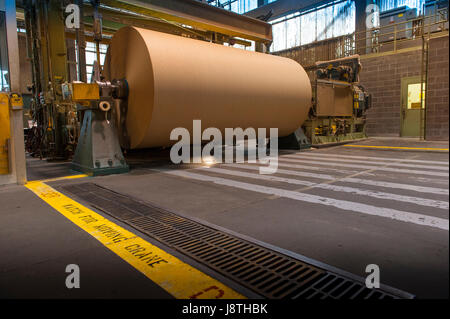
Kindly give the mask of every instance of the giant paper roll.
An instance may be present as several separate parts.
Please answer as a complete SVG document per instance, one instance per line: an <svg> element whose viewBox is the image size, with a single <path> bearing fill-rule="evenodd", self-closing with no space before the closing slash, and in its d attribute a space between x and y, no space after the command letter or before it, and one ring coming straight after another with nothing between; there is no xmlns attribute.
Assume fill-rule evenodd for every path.
<svg viewBox="0 0 450 319"><path fill-rule="evenodd" d="M170 134L173 128L184 127L192 133L192 124L195 119L201 120L202 128L215 127L221 130L224 135L224 128L278 128L280 136L285 136L295 131L305 121L311 102L311 90L310 81L304 69L293 60L267 54L258 53L206 42L133 27L124 27L115 34L110 43L105 64L105 76L108 80L125 78L129 86L128 108L126 120L126 127L130 142L130 149L169 146L177 141L170 141Z"/></svg>

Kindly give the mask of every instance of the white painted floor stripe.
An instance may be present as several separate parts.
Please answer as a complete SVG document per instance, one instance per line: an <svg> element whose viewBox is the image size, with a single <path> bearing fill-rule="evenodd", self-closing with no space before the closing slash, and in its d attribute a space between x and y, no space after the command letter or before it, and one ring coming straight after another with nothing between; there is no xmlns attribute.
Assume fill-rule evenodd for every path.
<svg viewBox="0 0 450 319"><path fill-rule="evenodd" d="M334 173L338 173L347 175L349 174L353 174L356 172L353 170L346 170L329 167L325 168L324 167L320 167L301 165L295 165L297 168L306 170L317 171L323 172L325 170L330 171ZM279 162L277 166L281 166L283 164ZM275 158L271 157L267 157L272 160ZM294 161L294 162L298 163L298 161ZM247 163L245 162L241 162L242 163ZM237 163L241 163L239 162L237 162Z"/></svg>
<svg viewBox="0 0 450 319"><path fill-rule="evenodd" d="M330 157L334 158L338 157L339 158L350 158L357 159L380 160L385 160L392 161L407 162L414 163L431 164L444 165L449 166L449 162L441 161L436 161L408 159L397 158L385 157L377 157L363 156L349 155L329 153L315 152L301 152L296 154L316 156Z"/></svg>
<svg viewBox="0 0 450 319"><path fill-rule="evenodd" d="M393 188L400 189L408 190L425 193L430 193L442 195L449 195L449 190L447 189L431 187L420 186L407 184L394 183L390 182L378 181L364 179L356 178L344 178L339 181L353 183L363 184L381 187Z"/></svg>
<svg viewBox="0 0 450 319"><path fill-rule="evenodd" d="M307 186L313 188L318 188L338 192L352 193L353 194L366 196L380 199L397 201L410 203L422 206L432 207L447 210L449 209L449 203L444 201L422 198L375 191L361 189L357 188L335 185L331 184L317 183L295 179L281 177L273 175L266 175L242 172L243 171L230 170L214 167L202 167L196 169L203 169L203 170L222 174L268 181L281 182L291 184ZM255 167L243 165L239 166L239 168L250 169L255 169ZM283 173L283 170L278 170L278 173Z"/></svg>
<svg viewBox="0 0 450 319"><path fill-rule="evenodd" d="M348 211L394 219L399 221L408 222L424 226L428 226L449 231L449 220L431 216L408 212L387 208L374 206L348 201L335 199L312 195L281 189L236 181L223 178L210 176L188 172L184 170L172 170L152 169L155 171L196 180L210 182L217 184L246 190L256 192L273 195L300 201L330 206L338 208L343 210Z"/></svg>
<svg viewBox="0 0 450 319"><path fill-rule="evenodd" d="M296 159L289 159L280 157L278 162L285 162L300 163L317 165L322 166L344 167L351 168L357 168L371 170L382 171L411 174L420 175L433 176L448 177L450 173L419 170L413 170L396 168L386 167L378 167L366 165L351 164L347 164L334 162L326 163L321 161L315 160L311 160L311 161L300 158ZM308 169L310 168L308 165Z"/></svg>
<svg viewBox="0 0 450 319"><path fill-rule="evenodd" d="M402 163L394 161L388 162L377 161L363 160L348 159L330 158L325 158L319 155L314 156L312 155L296 154L294 155L284 155L279 157L284 158L295 158L312 159L316 159L322 161L342 162L347 163L359 163L366 164L383 165L396 166L408 168L415 168L422 169L437 170L448 171L450 167L446 166L436 166L424 165L410 164Z"/></svg>
<svg viewBox="0 0 450 319"><path fill-rule="evenodd" d="M357 173L363 173L361 172L357 172L353 170L344 171L330 168L328 167L318 167L303 165L296 164L290 163L286 163L278 162L278 167L283 167L294 168L302 170L311 170L323 172L327 172L331 170L332 172L330 173L337 173L342 174L345 176L349 175L353 175ZM305 174L304 176L308 176L306 174L310 174L311 176L309 177L322 178L318 176L323 176L323 178L328 179L333 179L337 178L338 175L332 176L327 174L315 173L304 172ZM363 174L371 175L375 176L377 174L369 173L371 172L366 172ZM293 162L296 163L298 162Z"/></svg>
<svg viewBox="0 0 450 319"><path fill-rule="evenodd" d="M336 176L325 174L306 172L302 171L284 170L278 168L277 173L279 173L282 171L290 172L288 174L295 173L291 175L293 175L318 179L329 180L333 180L337 178ZM245 168L257 170L260 166L257 164L248 165L239 163L235 163L231 164L219 164L220 166L240 168ZM279 163L278 166L280 167L284 167L304 169L308 169L309 168L302 165L289 164L285 164Z"/></svg>
<svg viewBox="0 0 450 319"><path fill-rule="evenodd" d="M421 186L408 184L394 183L390 182L380 181L358 178L345 177L338 180L342 182L361 184L387 188L401 189L405 190L418 192L423 193L428 193L442 195L449 195L449 189ZM333 180L339 178L331 175L322 174L299 171L278 169L277 173L306 177L317 178L315 179ZM277 163L279 167L294 168L303 169L307 169L308 167L302 165ZM242 167L243 164L221 164L221 166L238 167L236 168ZM259 169L259 166L253 165L244 165L247 167L251 167L255 169Z"/></svg>

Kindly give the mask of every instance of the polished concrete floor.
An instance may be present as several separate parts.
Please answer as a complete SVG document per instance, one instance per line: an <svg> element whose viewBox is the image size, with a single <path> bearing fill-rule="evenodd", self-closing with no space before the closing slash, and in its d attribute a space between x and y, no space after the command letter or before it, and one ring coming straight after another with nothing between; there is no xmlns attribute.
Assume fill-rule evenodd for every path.
<svg viewBox="0 0 450 319"><path fill-rule="evenodd" d="M382 283L414 294L419 298L448 298L449 243L448 220L448 151L422 151L382 148L350 147L346 145L300 152L287 152L280 154L277 173L272 175L258 175L258 164L186 165L180 168L170 165L166 153L153 151L127 154L132 170L128 174L58 181L48 183L54 187L88 180L115 191L193 218L213 224L364 277L367 264L378 264ZM75 297L164 298L170 296L165 292L51 208L27 189L20 186L0 187L0 297L61 298ZM68 163L49 163L29 158L29 179L43 179L70 174ZM372 139L358 143L362 145L427 148L448 148L448 143L430 143L409 139ZM68 291L64 286L65 265L78 262L87 275L82 277L86 287L77 291ZM189 259L180 255L181 259L193 263Z"/></svg>

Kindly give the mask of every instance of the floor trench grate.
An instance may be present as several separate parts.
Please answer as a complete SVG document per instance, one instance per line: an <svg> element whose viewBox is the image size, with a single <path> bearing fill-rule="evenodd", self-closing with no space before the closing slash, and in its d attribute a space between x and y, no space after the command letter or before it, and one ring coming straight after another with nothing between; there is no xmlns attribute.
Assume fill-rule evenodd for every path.
<svg viewBox="0 0 450 319"><path fill-rule="evenodd" d="M62 186L62 189L71 193L84 200L94 207L114 217L170 247L188 256L266 298L317 299L392 299L400 297L379 289L367 289L363 283L317 267L215 229L206 226L173 213L118 193L92 183L77 184Z"/></svg>

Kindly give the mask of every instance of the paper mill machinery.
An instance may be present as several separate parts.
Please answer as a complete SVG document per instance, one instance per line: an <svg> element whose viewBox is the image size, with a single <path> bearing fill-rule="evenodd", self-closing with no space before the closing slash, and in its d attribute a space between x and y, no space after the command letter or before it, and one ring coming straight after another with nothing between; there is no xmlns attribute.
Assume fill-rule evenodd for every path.
<svg viewBox="0 0 450 319"><path fill-rule="evenodd" d="M30 128L26 141L29 154L54 159L73 158L72 169L93 175L124 172L129 169L121 150L171 146L170 133L173 128L180 127L191 129L193 120L200 119L204 128L215 127L223 132L225 128L279 128L279 148L301 149L313 144L339 140L360 133L365 109L370 105L367 93L356 83L360 60L330 61L318 66L317 79L312 85L302 67L292 60L266 54L272 40L271 25L265 22L240 15L196 1L171 1L170 11L166 1L124 1L119 0L89 1L42 1L24 0L28 54L33 66L33 75L31 112L35 125ZM86 39L95 43L99 62L99 43L106 42L109 46L103 69L96 61L92 78L87 80L84 56ZM79 29L71 30L64 25L64 7L72 2L78 4L83 18ZM66 47L67 39L75 39L76 73ZM231 48L222 44L247 46L254 42L256 52ZM180 11L174 13L173 8L180 4Z"/></svg>
<svg viewBox="0 0 450 319"><path fill-rule="evenodd" d="M29 154L36 157L59 160L69 159L73 156L80 134L83 111L77 109L77 101L65 100L61 88L64 83L79 82L89 83L101 79L88 77L86 70L86 43L91 42L95 45L96 57L93 67L100 77L100 44L108 45L113 33L125 26L134 26L211 43L249 46L253 44L257 51L264 52L272 40L271 25L263 21L247 17L194 0L139 0L16 0L18 28L26 30L27 58L31 64L32 79L29 84L30 102L25 103L25 111L29 125L26 129L26 149ZM68 26L66 20L72 12L66 8L70 5L78 7L79 27Z"/></svg>
<svg viewBox="0 0 450 319"><path fill-rule="evenodd" d="M163 147L169 146L177 142L170 139L171 131L176 127L187 128L192 136L192 120L201 120L202 126L218 128L223 133L226 128L278 128L279 137L290 137L306 119L311 102L311 88L308 76L302 67L293 60L272 55L248 51L133 27L124 27L113 36L107 54L102 79L89 84L78 82L62 84L64 100L76 102L79 110L85 111L78 145L73 160L73 169L93 175L128 171L128 167L120 149L133 149ZM267 76L267 72L275 76Z"/></svg>
<svg viewBox="0 0 450 319"><path fill-rule="evenodd" d="M359 83L359 74L361 67L359 55L354 55L349 57L333 60L316 62L312 78L313 102L307 119L303 125L304 132L312 145L318 146L331 143L336 143L365 138L366 113L371 105L371 96L367 90Z"/></svg>

